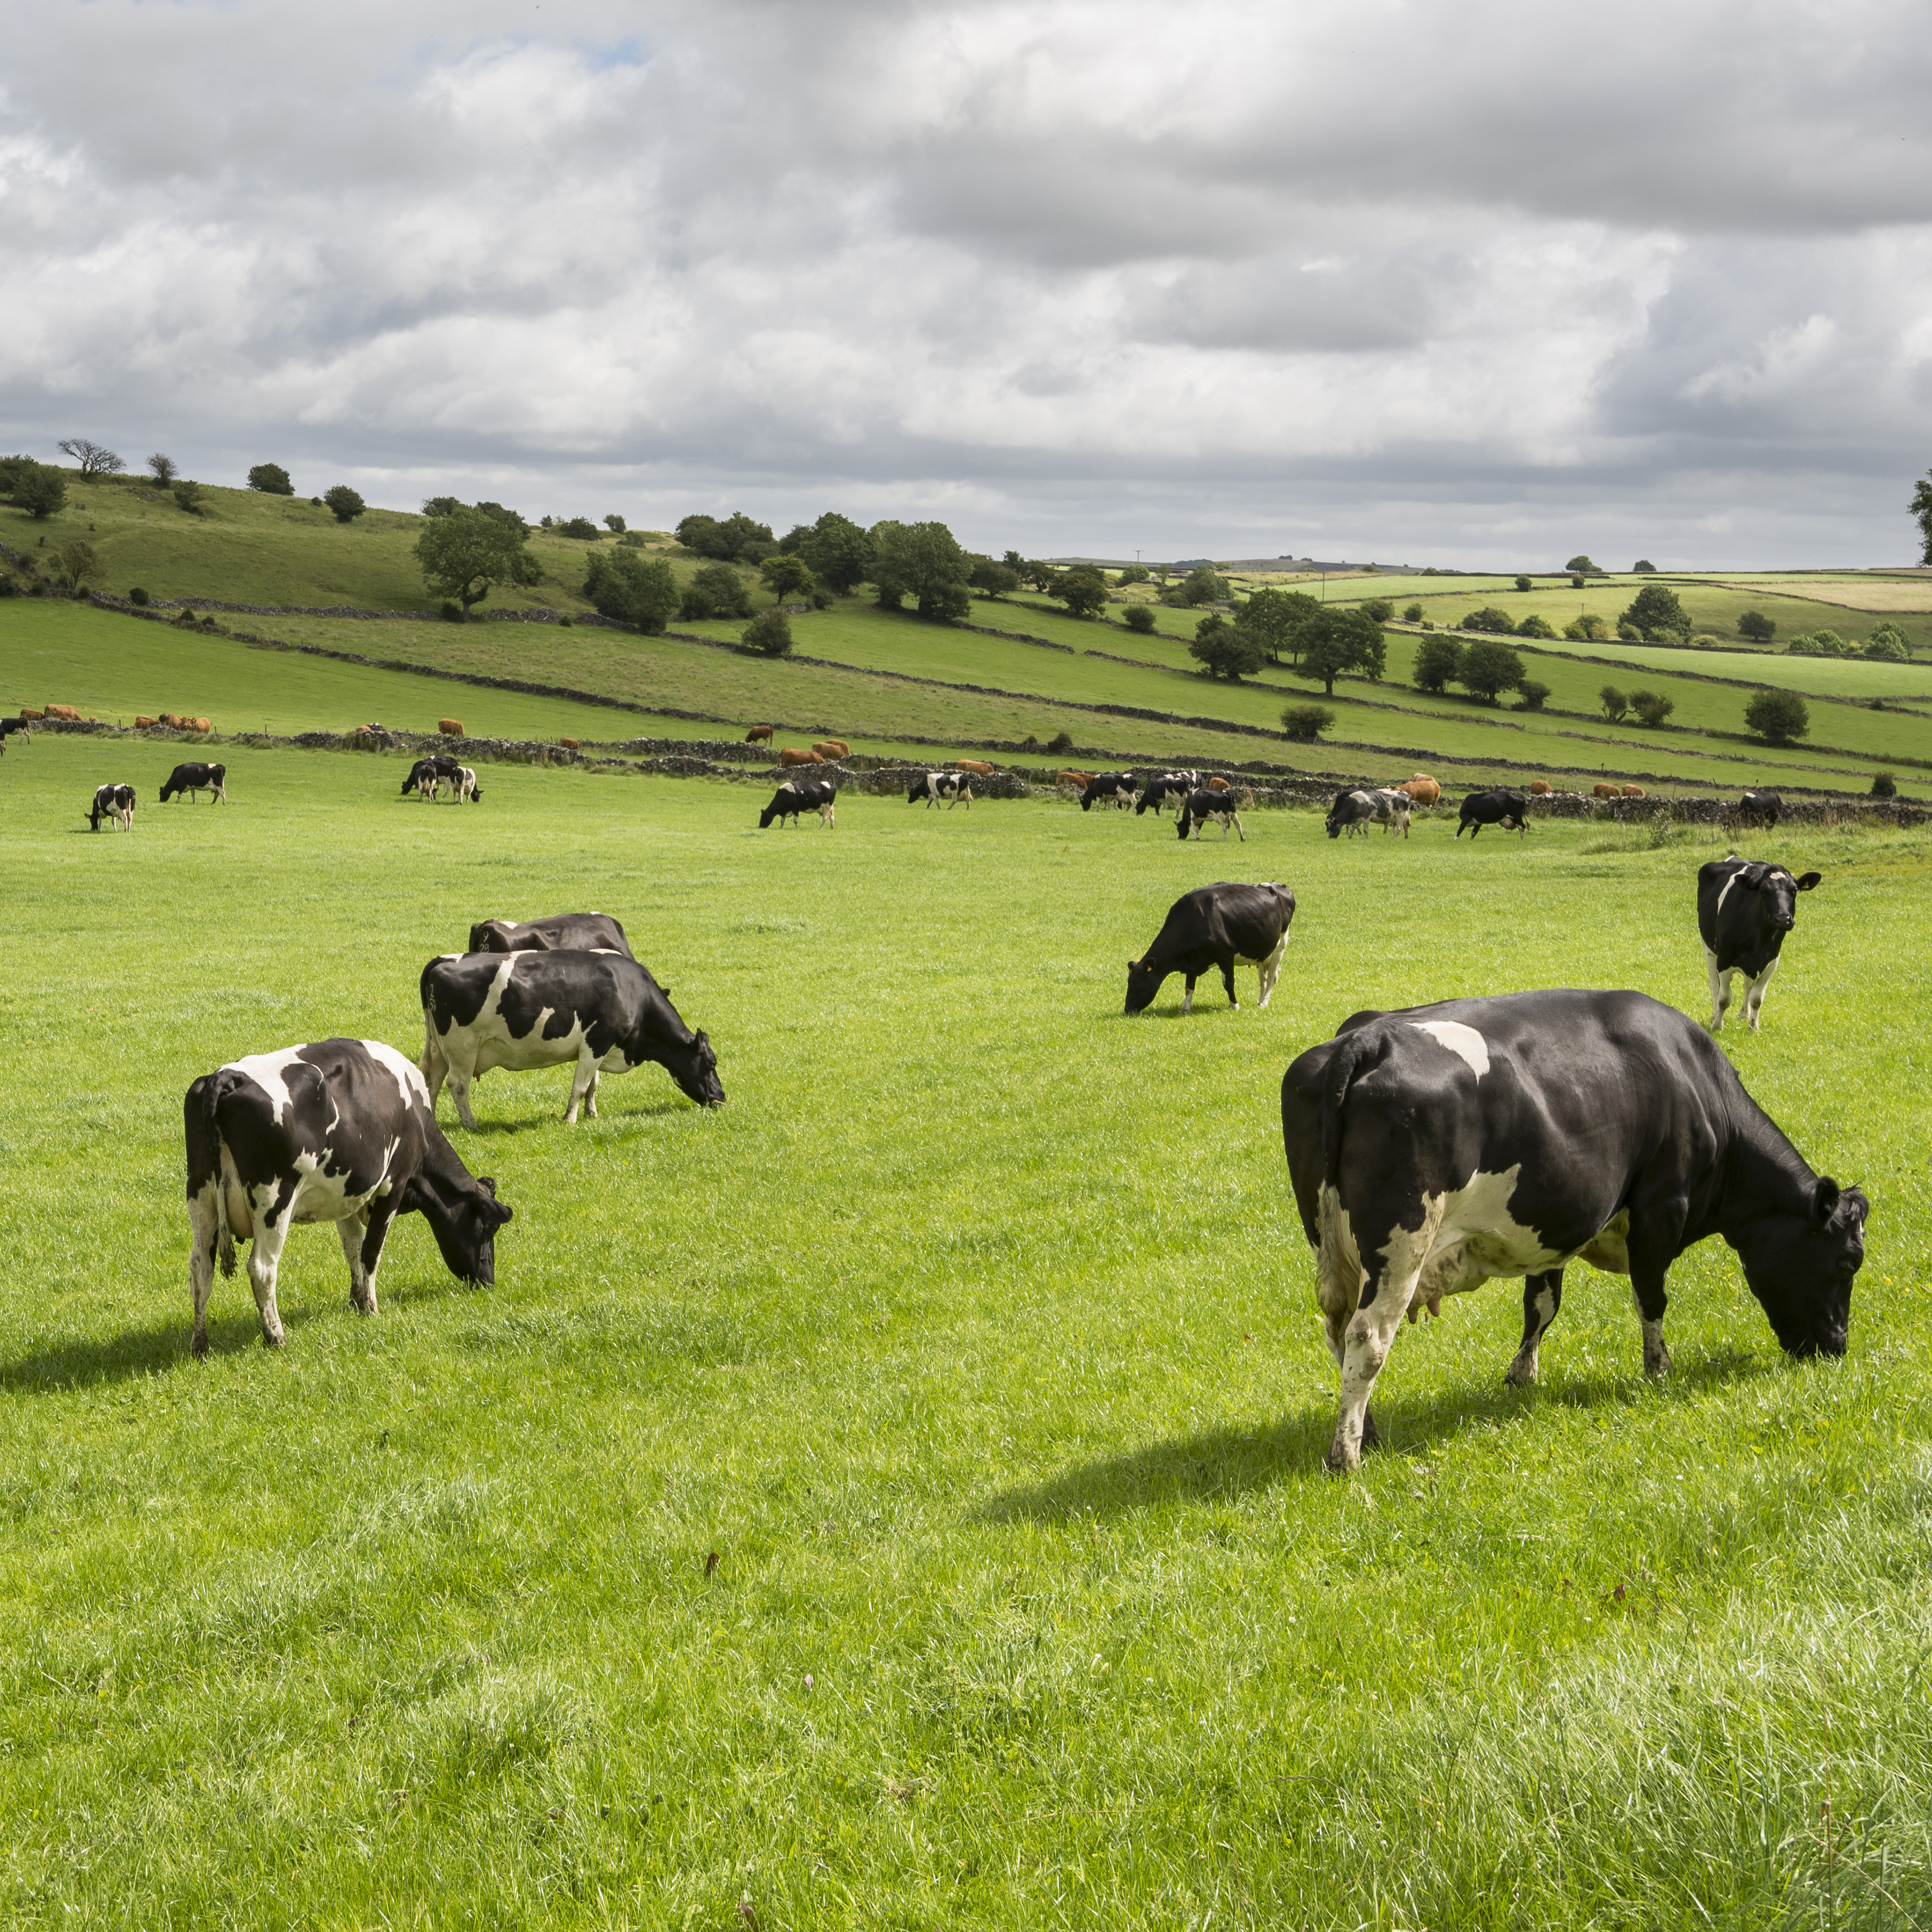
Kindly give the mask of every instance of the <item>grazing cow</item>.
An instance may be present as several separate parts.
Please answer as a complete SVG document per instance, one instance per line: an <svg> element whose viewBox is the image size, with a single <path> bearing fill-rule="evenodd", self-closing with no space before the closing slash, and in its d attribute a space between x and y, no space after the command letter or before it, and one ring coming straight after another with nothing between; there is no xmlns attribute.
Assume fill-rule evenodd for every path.
<svg viewBox="0 0 1932 1932"><path fill-rule="evenodd" d="M1609 782L1598 782L1593 785L1592 796L1600 800L1613 800L1622 796L1622 789L1618 784Z"/></svg>
<svg viewBox="0 0 1932 1932"><path fill-rule="evenodd" d="M814 742L812 748L825 761L833 762L847 755L849 748L839 741L828 740Z"/></svg>
<svg viewBox="0 0 1932 1932"><path fill-rule="evenodd" d="M796 829L800 816L806 810L818 811L823 830L835 828L837 787L830 780L803 779L784 781L778 788L771 802L760 814L759 829L768 829L775 819L782 823L789 818L793 829Z"/></svg>
<svg viewBox="0 0 1932 1932"><path fill-rule="evenodd" d="M400 787L400 795L406 796L413 790L426 802L434 799L440 783L446 781L454 784L462 769L454 758L441 754L416 759Z"/></svg>
<svg viewBox="0 0 1932 1932"><path fill-rule="evenodd" d="M1058 774L1057 784L1069 786L1076 790L1082 790L1091 781L1092 775L1075 770L1064 770Z"/></svg>
<svg viewBox="0 0 1932 1932"><path fill-rule="evenodd" d="M1193 771L1166 772L1151 779L1141 789L1134 807L1136 815L1142 815L1151 808L1160 816L1168 799L1174 800L1178 813L1187 796L1199 786L1198 773Z"/></svg>
<svg viewBox="0 0 1932 1932"><path fill-rule="evenodd" d="M1190 794L1177 811L1177 832L1184 842L1192 834L1198 840L1202 826L1210 820L1218 820L1222 825L1223 842L1232 829L1244 843L1246 836L1241 826L1236 797L1232 790L1217 791L1204 788Z"/></svg>
<svg viewBox="0 0 1932 1932"><path fill-rule="evenodd" d="M97 788L91 810L87 814L93 830L98 832L104 817L117 820L124 830L131 832L134 812L136 800L134 788L125 784L107 783Z"/></svg>
<svg viewBox="0 0 1932 1932"><path fill-rule="evenodd" d="M481 791L474 770L466 766L459 766L454 780L452 782L452 801L459 802L466 801L480 803Z"/></svg>
<svg viewBox="0 0 1932 1932"><path fill-rule="evenodd" d="M64 704L50 703L44 707L44 716L50 721L76 722L82 721L82 714L77 707Z"/></svg>
<svg viewBox="0 0 1932 1932"><path fill-rule="evenodd" d="M714 1054L705 1034L689 1030L649 971L629 956L605 951L518 951L507 954L448 954L429 961L420 978L426 1042L420 1066L433 1103L446 1078L463 1126L475 1128L470 1094L472 1081L494 1066L518 1070L575 1063L566 1121L574 1124L583 1106L595 1119L596 1088L602 1072L625 1073L650 1060L663 1065L687 1097L707 1108L724 1103Z"/></svg>
<svg viewBox="0 0 1932 1932"><path fill-rule="evenodd" d="M978 777L989 778L994 776L995 769L992 764L982 760L962 758L956 761L955 770Z"/></svg>
<svg viewBox="0 0 1932 1932"><path fill-rule="evenodd" d="M446 718L439 720L438 729L440 734L449 736L462 737L467 734L462 721Z"/></svg>
<svg viewBox="0 0 1932 1932"><path fill-rule="evenodd" d="M390 1223L400 1213L423 1213L451 1274L484 1288L494 1282L494 1238L513 1210L496 1200L494 1179L472 1177L436 1123L430 1096L417 1068L393 1048L380 1042L337 1038L238 1060L196 1080L184 1104L194 1354L207 1353L206 1310L218 1254L225 1276L234 1273L234 1240L252 1240L248 1270L267 1346L280 1347L286 1339L274 1300L278 1262L290 1227L298 1222L334 1221L350 1268L351 1304L364 1315L377 1313L376 1279Z"/></svg>
<svg viewBox="0 0 1932 1932"><path fill-rule="evenodd" d="M1381 824L1385 833L1393 829L1405 838L1409 836L1412 798L1405 787L1349 790L1336 794L1324 824L1330 838L1337 838L1345 831L1365 834L1370 822Z"/></svg>
<svg viewBox="0 0 1932 1932"><path fill-rule="evenodd" d="M194 795L206 788L212 793L212 802L225 802L225 764L191 762L178 764L160 788L160 802L166 802L176 795Z"/></svg>
<svg viewBox="0 0 1932 1932"><path fill-rule="evenodd" d="M562 950L610 950L633 957L622 926L614 916L595 913L553 916L527 922L492 920L473 923L469 935L469 951L472 953Z"/></svg>
<svg viewBox="0 0 1932 1932"><path fill-rule="evenodd" d="M1372 818L1373 812L1367 790L1347 788L1336 794L1324 820L1324 829L1331 839L1340 837L1346 831L1352 836L1358 830L1365 832L1367 823Z"/></svg>
<svg viewBox="0 0 1932 1932"><path fill-rule="evenodd" d="M1540 778L1531 781L1527 788L1528 794L1533 796L1540 796L1550 795L1552 789L1549 782Z"/></svg>
<svg viewBox="0 0 1932 1932"><path fill-rule="evenodd" d="M1390 789L1402 792L1408 797L1413 807L1428 809L1432 812L1442 797L1441 785L1432 778L1418 776Z"/></svg>
<svg viewBox="0 0 1932 1932"><path fill-rule="evenodd" d="M1528 829L1527 798L1521 791L1499 788L1466 797L1460 807L1456 837L1459 840L1464 830L1470 829L1472 842L1485 825L1497 825L1504 832L1516 831L1525 837Z"/></svg>
<svg viewBox="0 0 1932 1932"><path fill-rule="evenodd" d="M782 768L821 764L826 762L821 754L815 751L802 751L792 748L783 748L779 750L778 763Z"/></svg>
<svg viewBox="0 0 1932 1932"><path fill-rule="evenodd" d="M744 742L770 742L773 736L774 728L771 724L754 724L748 730Z"/></svg>
<svg viewBox="0 0 1932 1932"><path fill-rule="evenodd" d="M1844 1352L1852 1281L1863 1258L1866 1197L1816 1174L1747 1094L1723 1052L1687 1016L1638 992L1558 990L1451 1000L1397 1012L1362 1012L1290 1065L1281 1088L1284 1147L1304 1234L1317 1253L1318 1294L1341 1378L1340 1412L1328 1464L1349 1470L1377 1435L1368 1407L1372 1387L1403 1318L1494 1276L1525 1277L1523 1338L1505 1379L1534 1382L1540 1341L1558 1310L1563 1268L1576 1256L1630 1278L1648 1374L1669 1371L1662 1328L1667 1268L1688 1246L1718 1233L1733 1247L1783 1348L1794 1355Z"/></svg>
<svg viewBox="0 0 1932 1932"><path fill-rule="evenodd" d="M1219 968L1231 1006L1238 1009L1233 968L1238 959L1255 963L1259 970L1259 1005L1264 1009L1276 982L1296 904L1293 891L1276 883L1250 884L1222 882L1192 890L1174 902L1156 938L1140 961L1129 960L1125 1013L1130 1016L1148 1008L1167 976L1178 971L1186 976L1182 1012L1190 1012L1196 982L1213 968Z"/></svg>
<svg viewBox="0 0 1932 1932"><path fill-rule="evenodd" d="M1082 812L1088 811L1096 803L1124 810L1132 803L1138 788L1132 773L1098 774L1090 778L1082 792L1079 802Z"/></svg>
<svg viewBox="0 0 1932 1932"><path fill-rule="evenodd" d="M1621 796L1624 798L1644 799L1646 794L1643 787L1631 783L1624 783L1621 788Z"/></svg>
<svg viewBox="0 0 1932 1932"><path fill-rule="evenodd" d="M928 810L944 800L949 810L963 800L970 811L972 798L970 775L954 772L928 772L919 774L910 784L908 796L908 805L925 800Z"/></svg>
<svg viewBox="0 0 1932 1932"><path fill-rule="evenodd" d="M1782 810L1780 794L1773 790L1746 790L1742 794L1738 809L1739 825L1754 825L1774 830Z"/></svg>
<svg viewBox="0 0 1932 1932"><path fill-rule="evenodd" d="M1778 963L1784 938L1796 926L1798 893L1810 891L1820 883L1822 874L1814 870L1796 878L1784 866L1742 861L1734 854L1700 867L1697 884L1697 919L1709 976L1713 1010L1707 1029L1714 1035L1720 1030L1730 1000L1732 976L1741 973L1745 980L1744 1013L1750 1030L1758 1030L1760 1011L1771 978Z"/></svg>

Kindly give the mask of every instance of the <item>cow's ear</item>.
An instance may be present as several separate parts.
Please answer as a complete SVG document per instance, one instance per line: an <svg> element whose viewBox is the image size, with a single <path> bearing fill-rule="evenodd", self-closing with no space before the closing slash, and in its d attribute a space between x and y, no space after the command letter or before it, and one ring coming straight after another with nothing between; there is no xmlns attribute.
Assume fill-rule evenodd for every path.
<svg viewBox="0 0 1932 1932"><path fill-rule="evenodd" d="M668 1001L671 998L671 988L667 985L663 985L659 987L661 992Z"/></svg>
<svg viewBox="0 0 1932 1932"><path fill-rule="evenodd" d="M1798 877L1796 882L1797 890L1808 891L1814 889L1822 882L1822 874L1816 871L1810 871Z"/></svg>
<svg viewBox="0 0 1932 1932"><path fill-rule="evenodd" d="M1738 883L1748 890L1755 891L1760 890L1766 874L1766 868L1761 865L1748 865L1736 875Z"/></svg>
<svg viewBox="0 0 1932 1932"><path fill-rule="evenodd" d="M1820 1176L1814 1187L1813 1209L1814 1218L1820 1226L1828 1224L1839 1205L1840 1191L1838 1184L1829 1176Z"/></svg>

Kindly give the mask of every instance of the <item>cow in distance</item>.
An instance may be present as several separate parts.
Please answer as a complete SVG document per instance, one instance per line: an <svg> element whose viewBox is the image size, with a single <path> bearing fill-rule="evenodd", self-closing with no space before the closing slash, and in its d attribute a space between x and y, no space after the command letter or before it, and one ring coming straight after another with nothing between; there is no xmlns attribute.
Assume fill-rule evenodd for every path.
<svg viewBox="0 0 1932 1932"><path fill-rule="evenodd" d="M1098 773L1088 780L1078 802L1084 813L1098 804L1124 810L1133 803L1138 788L1132 773Z"/></svg>
<svg viewBox="0 0 1932 1932"><path fill-rule="evenodd" d="M1367 789L1360 788L1338 794L1324 822L1324 829L1332 839L1346 832L1366 834L1370 824L1381 824L1385 834L1393 829L1406 838L1409 836L1413 800L1406 788L1400 787Z"/></svg>
<svg viewBox="0 0 1932 1932"><path fill-rule="evenodd" d="M1177 833L1184 842L1192 835L1198 842L1202 826L1209 821L1218 820L1222 825L1223 842L1231 829L1244 844L1246 835L1241 826L1236 795L1232 790L1216 790L1203 788L1191 793L1177 811Z"/></svg>
<svg viewBox="0 0 1932 1932"><path fill-rule="evenodd" d="M1766 830L1774 829L1782 811L1781 796L1777 791L1767 790L1746 790L1742 793L1738 811L1739 826L1759 826Z"/></svg>
<svg viewBox="0 0 1932 1932"><path fill-rule="evenodd" d="M800 814L816 810L823 830L835 828L837 787L832 781L792 779L782 783L759 817L759 829L768 829L775 820L782 824L788 818L793 829L796 829Z"/></svg>
<svg viewBox="0 0 1932 1932"><path fill-rule="evenodd" d="M1160 933L1139 961L1130 959L1124 1013L1130 1016L1147 1009L1166 978L1178 971L1185 976L1182 1013L1190 1013L1196 980L1218 968L1232 1008L1239 1009L1233 970L1238 960L1256 964L1259 976L1259 1006L1264 1010L1276 982L1295 908L1294 893L1277 882L1252 884L1221 882L1186 893L1171 907Z"/></svg>
<svg viewBox="0 0 1932 1932"><path fill-rule="evenodd" d="M1177 812L1190 794L1199 787L1199 774L1196 770L1165 772L1150 779L1139 791L1134 807L1135 815L1143 815L1150 808L1160 816L1168 799L1174 800Z"/></svg>
<svg viewBox="0 0 1932 1932"><path fill-rule="evenodd" d="M924 800L928 810L944 800L949 811L963 801L970 810L972 801L971 775L961 772L933 771L917 774L910 784L908 796L908 806Z"/></svg>
<svg viewBox="0 0 1932 1932"><path fill-rule="evenodd" d="M104 818L118 822L124 830L131 832L134 814L137 797L133 788L125 784L110 782L98 788L88 816L92 830L98 832Z"/></svg>
<svg viewBox="0 0 1932 1932"><path fill-rule="evenodd" d="M178 795L196 796L206 789L212 794L211 802L225 802L225 764L197 762L178 764L160 789L160 801L166 803Z"/></svg>
<svg viewBox="0 0 1932 1932"><path fill-rule="evenodd" d="M1485 826L1496 825L1504 832L1515 831L1526 837L1528 827L1528 799L1522 791L1499 788L1465 797L1460 808L1456 838L1460 840L1464 830L1470 830L1472 842Z"/></svg>
<svg viewBox="0 0 1932 1932"><path fill-rule="evenodd" d="M551 916L530 921L491 920L476 922L470 930L468 950L471 953L562 950L612 950L628 957L634 956L620 922L613 916L594 912Z"/></svg>
<svg viewBox="0 0 1932 1932"><path fill-rule="evenodd" d="M1758 1031L1761 1006L1771 979L1779 962L1784 938L1795 928L1798 894L1815 890L1822 875L1814 870L1796 878L1784 866L1743 861L1734 854L1700 867L1697 882L1697 918L1709 979L1713 1010L1707 1030L1714 1036L1720 1030L1731 998L1733 976L1742 975L1744 981L1744 1014L1750 1031Z"/></svg>

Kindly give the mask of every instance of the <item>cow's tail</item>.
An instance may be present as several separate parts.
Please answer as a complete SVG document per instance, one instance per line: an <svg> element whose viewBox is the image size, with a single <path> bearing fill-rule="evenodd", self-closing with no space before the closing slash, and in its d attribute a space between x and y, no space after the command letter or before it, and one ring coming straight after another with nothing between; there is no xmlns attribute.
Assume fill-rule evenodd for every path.
<svg viewBox="0 0 1932 1932"><path fill-rule="evenodd" d="M1370 1055L1371 1043L1357 1032L1343 1036L1326 1070L1320 1102L1321 1145L1324 1182L1328 1188L1340 1190L1343 1112L1350 1086Z"/></svg>
<svg viewBox="0 0 1932 1932"><path fill-rule="evenodd" d="M222 1138L218 1112L224 1090L222 1072L219 1071L203 1076L190 1088L186 1110L188 1192L191 1202L204 1188L212 1188L218 1229L217 1254L223 1276L232 1277L236 1268L236 1256L227 1210L221 1156Z"/></svg>

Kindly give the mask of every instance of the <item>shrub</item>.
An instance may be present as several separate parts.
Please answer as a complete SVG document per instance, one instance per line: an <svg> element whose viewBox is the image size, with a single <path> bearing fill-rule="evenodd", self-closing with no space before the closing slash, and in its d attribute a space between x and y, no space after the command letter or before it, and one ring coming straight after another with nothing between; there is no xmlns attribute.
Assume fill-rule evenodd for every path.
<svg viewBox="0 0 1932 1932"><path fill-rule="evenodd" d="M1642 632L1627 618L1622 618L1618 621L1616 628L1617 637L1621 640L1631 642L1644 641Z"/></svg>
<svg viewBox="0 0 1932 1932"><path fill-rule="evenodd" d="M1629 709L1629 700L1625 693L1614 686L1607 683L1600 688L1600 701L1606 718L1612 722L1621 722Z"/></svg>
<svg viewBox="0 0 1932 1932"><path fill-rule="evenodd" d="M312 496L309 501L312 506L320 507L323 506L323 498L320 496Z"/></svg>
<svg viewBox="0 0 1932 1932"><path fill-rule="evenodd" d="M147 460L148 466L157 481L164 487L172 484L178 474L178 467L172 460L165 454L157 452Z"/></svg>
<svg viewBox="0 0 1932 1932"><path fill-rule="evenodd" d="M1123 586L1149 581L1151 574L1145 566L1136 564L1124 567L1118 574L1118 582Z"/></svg>
<svg viewBox="0 0 1932 1932"><path fill-rule="evenodd" d="M586 517L578 516L572 518L555 526L556 534L574 540L590 542L598 540L601 533L596 524Z"/></svg>
<svg viewBox="0 0 1932 1932"><path fill-rule="evenodd" d="M292 482L286 470L280 465L268 463L255 465L248 470L247 478L248 487L253 490L282 496L292 496L293 493Z"/></svg>
<svg viewBox="0 0 1932 1932"><path fill-rule="evenodd" d="M1125 612L1123 620L1126 628L1142 634L1152 632L1156 628L1156 621L1151 608L1144 604L1130 606Z"/></svg>
<svg viewBox="0 0 1932 1932"><path fill-rule="evenodd" d="M1880 772L1874 776L1870 794L1874 798L1894 799L1897 794L1897 784L1894 775L1889 772Z"/></svg>
<svg viewBox="0 0 1932 1932"><path fill-rule="evenodd" d="M466 614L461 605L453 600L446 599L440 605L439 615L441 620L447 622L461 623L466 621Z"/></svg>
<svg viewBox="0 0 1932 1932"><path fill-rule="evenodd" d="M1640 689L1632 691L1629 700L1630 710L1645 725L1654 728L1662 725L1675 708L1674 700L1668 696Z"/></svg>
<svg viewBox="0 0 1932 1932"><path fill-rule="evenodd" d="M1573 574L1570 579L1571 587L1580 590L1584 587L1587 579L1582 574Z"/></svg>
<svg viewBox="0 0 1932 1932"><path fill-rule="evenodd" d="M1402 611L1403 621L1412 623L1419 623L1424 616L1423 608L1419 602L1412 602Z"/></svg>
<svg viewBox="0 0 1932 1932"><path fill-rule="evenodd" d="M172 487L171 494L178 506L184 512L197 515L204 514L201 505L202 488L196 482L188 479L175 482Z"/></svg>
<svg viewBox="0 0 1932 1932"><path fill-rule="evenodd" d="M59 470L27 459L18 459L10 497L15 506L27 511L34 520L44 520L64 508L67 499L65 478Z"/></svg>
<svg viewBox="0 0 1932 1932"><path fill-rule="evenodd" d="M1515 586L1519 592L1528 592L1532 587L1532 580L1528 575L1519 574L1515 578Z"/></svg>
<svg viewBox="0 0 1932 1932"><path fill-rule="evenodd" d="M62 544L53 556L52 574L58 584L78 595L86 578L100 574L100 567L95 552L85 541L75 538Z"/></svg>
<svg viewBox="0 0 1932 1932"><path fill-rule="evenodd" d="M1106 607L1108 593L1106 580L1099 571L1089 567L1077 567L1062 573L1054 581L1050 594L1066 604L1070 614L1076 618L1092 618Z"/></svg>
<svg viewBox="0 0 1932 1932"><path fill-rule="evenodd" d="M1321 732L1332 727L1336 721L1335 714L1327 707L1314 703L1287 706L1280 714L1285 736L1292 742L1307 743L1316 742Z"/></svg>
<svg viewBox="0 0 1932 1932"><path fill-rule="evenodd" d="M1022 580L1018 572L1010 566L986 556L975 556L972 560L969 583L972 590L982 596L995 598L1004 598L1020 587Z"/></svg>
<svg viewBox="0 0 1932 1932"><path fill-rule="evenodd" d="M1395 608L1392 599L1378 596L1366 599L1358 608L1366 615L1378 624L1385 624L1392 620Z"/></svg>
<svg viewBox="0 0 1932 1932"><path fill-rule="evenodd" d="M128 601L139 607L146 607L151 603L150 594L145 588L139 586L132 587L128 594Z"/></svg>
<svg viewBox="0 0 1932 1932"><path fill-rule="evenodd" d="M1608 626L1600 616L1592 612L1580 615L1565 626L1563 634L1566 638L1574 640L1603 640L1609 636Z"/></svg>
<svg viewBox="0 0 1932 1932"><path fill-rule="evenodd" d="M662 632L680 604L679 590L668 563L661 558L650 558L638 550L615 548L592 553L587 559L584 592L600 614L633 624L639 631L652 635Z"/></svg>
<svg viewBox="0 0 1932 1932"><path fill-rule="evenodd" d="M1656 566L1647 559L1640 559L1632 566L1633 574L1655 574Z"/></svg>
<svg viewBox="0 0 1932 1932"><path fill-rule="evenodd" d="M1809 734L1809 707L1802 694L1786 690L1764 689L1754 693L1745 706L1744 721L1748 730L1775 744L1788 742Z"/></svg>
<svg viewBox="0 0 1932 1932"><path fill-rule="evenodd" d="M1459 627L1464 631L1502 635L1515 634L1514 622L1506 613L1495 607L1484 607L1466 614Z"/></svg>
<svg viewBox="0 0 1932 1932"><path fill-rule="evenodd" d="M1073 748L1074 740L1070 732L1064 728L1049 741L1046 748L1050 754L1060 754L1070 752Z"/></svg>
<svg viewBox="0 0 1932 1932"><path fill-rule="evenodd" d="M1496 704L1503 689L1520 687L1526 674L1520 656L1510 647L1484 636L1466 645L1456 680L1470 692Z"/></svg>
<svg viewBox="0 0 1932 1932"><path fill-rule="evenodd" d="M1742 613L1737 621L1736 628L1740 635L1754 641L1768 642L1775 636L1778 627L1775 620L1755 610Z"/></svg>
<svg viewBox="0 0 1932 1932"><path fill-rule="evenodd" d="M459 500L452 496L433 496L422 500L420 512L425 517L433 518L449 514L462 506Z"/></svg>
<svg viewBox="0 0 1932 1932"><path fill-rule="evenodd" d="M1552 626L1541 614L1532 613L1525 617L1516 627L1516 634L1521 636L1544 639L1553 639L1558 635Z"/></svg>
<svg viewBox="0 0 1932 1932"><path fill-rule="evenodd" d="M1414 662L1413 682L1418 689L1439 693L1459 676L1462 646L1454 636L1445 634L1426 638L1418 649Z"/></svg>
<svg viewBox="0 0 1932 1932"><path fill-rule="evenodd" d="M1526 679L1517 686L1522 699L1522 708L1531 711L1541 711L1551 693L1551 687L1539 681Z"/></svg>
<svg viewBox="0 0 1932 1932"><path fill-rule="evenodd" d="M326 491L320 500L340 524L346 524L364 514L367 506L362 496L349 485L338 484Z"/></svg>
<svg viewBox="0 0 1932 1932"><path fill-rule="evenodd" d="M1664 585L1647 585L1640 590L1623 614L1623 621L1635 627L1646 641L1667 636L1688 641L1694 628L1676 593Z"/></svg>
<svg viewBox="0 0 1932 1932"><path fill-rule="evenodd" d="M783 612L775 608L761 613L747 626L740 640L744 645L769 657L776 658L789 655L793 648L793 640L788 618Z"/></svg>
<svg viewBox="0 0 1932 1932"><path fill-rule="evenodd" d="M749 586L730 566L716 562L704 566L694 574L682 596L682 614L688 621L712 616L748 617L752 614Z"/></svg>
<svg viewBox="0 0 1932 1932"><path fill-rule="evenodd" d="M622 536L628 530L627 520L621 514L613 513L604 515L603 520L608 530L613 533Z"/></svg>
<svg viewBox="0 0 1932 1932"><path fill-rule="evenodd" d="M1868 658L1891 661L1904 661L1909 658L1909 644L1901 628L1888 620L1876 626L1866 642L1864 655Z"/></svg>

